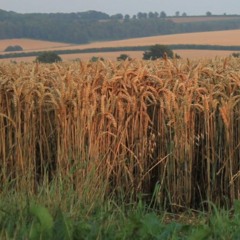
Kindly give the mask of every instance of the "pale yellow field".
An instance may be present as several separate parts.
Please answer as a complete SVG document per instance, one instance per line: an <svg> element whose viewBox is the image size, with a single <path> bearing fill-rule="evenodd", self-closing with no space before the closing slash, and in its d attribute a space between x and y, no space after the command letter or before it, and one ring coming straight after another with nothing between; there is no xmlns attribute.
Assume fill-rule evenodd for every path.
<svg viewBox="0 0 240 240"><path fill-rule="evenodd" d="M153 36L151 37L138 38L123 40L113 41L99 42L81 45L79 45L79 49L89 48L112 47L137 46L151 45L158 44L163 44L167 45L172 44L198 44L221 45L234 46L240 45L239 38L240 40L240 30L229 30L227 31L201 32L197 33L174 34L170 35ZM74 47L69 47L72 48Z"/></svg>
<svg viewBox="0 0 240 240"><path fill-rule="evenodd" d="M91 59L93 56L97 57L101 57L105 59L112 60L116 60L119 55L120 57L120 54L127 54L132 58L141 59L143 56L143 52L141 51L126 51L124 52L114 52L96 53L86 53L68 54L60 55L61 58L65 61L69 61L73 60L80 59L83 61L87 61ZM0 62L8 62L12 61L21 62L30 62L34 61L36 57L22 57L20 58L14 58L4 59L0 59Z"/></svg>
<svg viewBox="0 0 240 240"><path fill-rule="evenodd" d="M180 55L182 59L183 58L195 59L208 58L221 57L225 57L229 56L234 52L232 51L227 51L209 50L174 50L174 52Z"/></svg>
<svg viewBox="0 0 240 240"><path fill-rule="evenodd" d="M234 46L240 45L239 38L240 40L240 30L231 30L227 31L203 32L196 33L178 34L159 36L148 37L114 41L95 42L93 43L78 45L44 41L26 39L22 39L0 40L0 52L9 45L21 45L25 50L25 52L34 51L54 50L75 49L97 48L112 47L137 46L151 45L158 44L198 44L221 45ZM61 55L64 60L80 58L83 60L87 60L94 56L101 56L104 58L113 60L117 57L122 53L126 53L134 58L142 58L142 52L129 52L123 51L125 52L101 53L71 54L67 55ZM184 58L199 58L204 57L227 56L233 52L231 51L220 51L198 50L176 50L174 51ZM25 57L27 58L14 59L17 61L32 61L36 57ZM9 59L4 60L0 60L1 61L9 61Z"/></svg>
<svg viewBox="0 0 240 240"><path fill-rule="evenodd" d="M240 29L238 30L219 31L209 32L189 33L181 34L177 34L156 36L123 40L112 41L96 42L85 44L78 45L61 43L43 41L23 39L0 40L0 51L4 49L7 45L20 45L27 51L40 50L48 50L52 48L56 49L83 49L90 48L113 47L136 46L152 45L157 44L198 44L221 45L234 46L240 45L239 38L240 40Z"/></svg>
<svg viewBox="0 0 240 240"><path fill-rule="evenodd" d="M239 17L237 16L206 16L198 16L184 17L180 16L182 17L174 17L166 18L176 23L180 23L197 22L204 22L215 21L228 20L232 20L239 19Z"/></svg>
<svg viewBox="0 0 240 240"><path fill-rule="evenodd" d="M31 51L32 50L40 50L56 48L69 46L73 44L60 43L58 42L43 41L41 40L23 39L3 39L5 40L0 40L0 52L4 51L6 47L11 45L12 46L16 45L20 45L23 49L27 51L27 50Z"/></svg>
<svg viewBox="0 0 240 240"><path fill-rule="evenodd" d="M115 52L95 53L88 53L68 54L60 55L63 60L65 61L69 61L73 60L80 59L83 61L87 61L91 59L93 56L97 57L101 57L108 60L112 60L115 61L120 54L128 54L131 58L142 59L143 55L143 51L126 51L122 52ZM231 55L232 51L229 51L201 50L175 50L174 52L178 54L183 58L196 59L207 58L222 57L226 57ZM12 61L21 62L30 62L34 61L36 57L24 57L20 58L2 59L0 59L0 62L8 62Z"/></svg>
<svg viewBox="0 0 240 240"><path fill-rule="evenodd" d="M65 60L73 60L78 58L84 61L88 61L92 56L101 57L105 59L114 60L116 60L119 55L123 53L128 54L131 58L142 59L143 55L143 51L126 51L124 52L116 52L96 53L91 53L77 54L73 54L61 55L62 59ZM183 58L197 59L204 58L213 58L217 56L220 57L226 57L231 55L232 51L228 51L202 50L174 50L174 52L178 54Z"/></svg>

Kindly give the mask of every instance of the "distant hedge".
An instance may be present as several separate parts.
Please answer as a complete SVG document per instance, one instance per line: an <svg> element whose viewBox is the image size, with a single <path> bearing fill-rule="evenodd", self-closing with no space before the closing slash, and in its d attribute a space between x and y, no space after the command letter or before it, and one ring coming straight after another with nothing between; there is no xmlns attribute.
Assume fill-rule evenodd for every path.
<svg viewBox="0 0 240 240"><path fill-rule="evenodd" d="M116 47L96 48L81 49L65 50L58 50L54 52L57 54L65 54L84 53L88 53L107 52L128 51L144 51L148 50L151 46L147 45L149 46L136 46ZM210 45L206 45L186 44L175 44L171 45L168 45L169 48L173 50L182 49L186 49L186 50L190 49L201 50L213 50L240 51L240 46L228 46ZM0 59L8 58L25 57L34 56L38 56L42 54L44 52L29 52L25 53L23 52L21 53L12 53L4 54L0 55Z"/></svg>

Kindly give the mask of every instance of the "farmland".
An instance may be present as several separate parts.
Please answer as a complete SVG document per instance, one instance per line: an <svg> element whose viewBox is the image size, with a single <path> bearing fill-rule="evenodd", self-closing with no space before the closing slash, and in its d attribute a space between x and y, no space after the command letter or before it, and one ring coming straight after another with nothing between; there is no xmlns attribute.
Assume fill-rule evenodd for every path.
<svg viewBox="0 0 240 240"><path fill-rule="evenodd" d="M44 41L40 40L24 39L3 39L5 40L0 40L0 52L3 52L6 48L8 46L20 45L24 50L25 51L30 51L34 50L38 51L41 50L45 50L59 48L66 47L70 45L70 44L56 42Z"/></svg>
<svg viewBox="0 0 240 240"><path fill-rule="evenodd" d="M223 21L228 19L229 20L239 19L239 16L185 16L187 17L182 16L180 17L173 17L167 18L170 20L176 23L178 23L201 22L219 21Z"/></svg>
<svg viewBox="0 0 240 240"><path fill-rule="evenodd" d="M2 187L0 192L7 208L1 212L1 236L10 240L12 216L18 219L19 224L15 231L15 237L30 238L34 236L48 236L64 226L63 235L86 234L91 239L101 238L108 239L136 239L141 236L145 239L168 236L175 237L189 236L192 240L201 232L202 239L235 236L239 228L239 197L240 179L239 175L240 109L240 61L235 58L218 58L201 60L166 60L148 61L136 60L121 62L112 61L86 62L66 62L48 65L35 63L0 64L0 137L1 177ZM203 212L204 220L199 216L192 218L197 222L198 227L186 220L178 224L173 220L177 215L170 216L164 215L166 210L176 214L189 209ZM214 210L211 217L206 217L211 210L212 203L218 207L225 207L230 210ZM25 206L24 193L36 202ZM230 217L232 206L236 212ZM73 219L77 219L78 225L72 223ZM107 221L109 214L114 221ZM169 218L172 224L165 225ZM63 212L69 212L68 218ZM78 213L72 210L78 208ZM223 232L223 227L229 230ZM32 223L27 225L32 218Z"/></svg>
<svg viewBox="0 0 240 240"><path fill-rule="evenodd" d="M83 49L101 48L110 47L143 46L147 46L157 44L162 44L166 45L173 44L185 44L208 45L231 46L238 46L240 37L240 30L230 30L226 31L204 32L198 33L176 34L169 35L148 37L131 39L114 41L93 42L93 43L77 45L71 44L49 42L26 39L2 40L0 42L0 50L2 51L9 45L21 45L25 52L42 51L53 50L51 51L58 50ZM181 50L176 49L174 51L184 58L199 58L203 57L228 56L233 52L231 51L201 50ZM105 58L113 60L122 53L126 53L126 51L122 52L108 53L88 53L73 55L69 55L65 54L62 56L64 60L67 60L76 58L80 58L83 60L89 60L93 56L98 56L100 55ZM142 58L142 52L128 52L129 55L134 58ZM31 57L32 58L19 58L19 60L15 59L13 60L22 61L30 60L31 61L35 58Z"/></svg>

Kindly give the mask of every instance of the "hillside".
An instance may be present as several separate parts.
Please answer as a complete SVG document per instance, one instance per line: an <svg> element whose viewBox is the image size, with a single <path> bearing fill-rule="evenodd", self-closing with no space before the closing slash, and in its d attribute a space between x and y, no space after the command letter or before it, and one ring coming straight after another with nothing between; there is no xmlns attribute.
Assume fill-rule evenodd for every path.
<svg viewBox="0 0 240 240"><path fill-rule="evenodd" d="M174 51L184 58L184 57L193 58L207 57L222 56L229 56L233 51L229 50L227 51L211 50L211 46L216 47L226 46L224 47L231 47L235 46L239 48L240 30L230 30L226 31L205 32L197 33L178 34L159 36L113 41L92 42L94 43L76 45L72 44L67 44L56 42L41 41L29 39L18 39L0 40L0 51L2 51L9 45L21 45L24 49L23 53L35 53L30 56L18 59L14 55L11 59L22 61L33 61L38 51L57 51L65 61L66 60L80 58L83 60L87 60L94 56L98 56L110 59L114 59L122 53L126 53L135 58L142 58L143 50L126 50L125 47L135 47L137 46L142 47L157 44L161 44L173 46L179 44L186 44L185 49L182 49L175 47ZM199 50L196 46L208 46L208 50L203 49ZM197 49L191 49L190 46L195 44ZM3 54L7 54L4 52L0 52L0 58ZM121 50L116 51L116 48L124 48ZM106 48L110 48L107 52ZM187 49L188 46L190 50ZM73 52L66 52L71 51Z"/></svg>
<svg viewBox="0 0 240 240"><path fill-rule="evenodd" d="M0 10L0 39L28 38L38 40L82 44L100 41L105 41L126 39L153 36L194 32L240 29L240 16L212 16L211 19L208 17L180 17L176 18L170 17L161 17L161 15L152 16L150 13L138 14L133 17L118 14L111 16L105 13L95 11L91 11L79 13L58 13L42 14L38 13L32 14L22 14Z"/></svg>

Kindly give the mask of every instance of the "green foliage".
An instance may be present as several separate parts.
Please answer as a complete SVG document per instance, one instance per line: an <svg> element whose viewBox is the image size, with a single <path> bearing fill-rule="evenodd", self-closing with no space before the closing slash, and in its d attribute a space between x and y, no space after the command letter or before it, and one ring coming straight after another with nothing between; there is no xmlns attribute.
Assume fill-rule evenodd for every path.
<svg viewBox="0 0 240 240"><path fill-rule="evenodd" d="M118 204L112 200L106 198L105 203L88 203L83 204L75 192L55 189L49 186L48 190L42 189L37 197L39 203L32 201L35 197L31 195L29 204L29 198L20 193L0 193L1 200L0 205L0 239L4 239L55 240L63 239L63 240L86 239L92 240L99 239L113 240L118 239L146 240L151 239L175 239L204 240L217 239L221 240L230 239L239 239L240 233L240 201L235 201L232 209L228 210L216 208L214 204L209 204L210 207L208 211L195 215L194 220L191 222L186 213L170 214L151 209L141 200L137 202L129 204L122 203ZM181 218L181 214L185 216L185 220L176 220ZM78 201L73 200L78 198ZM193 216L189 211L190 216Z"/></svg>
<svg viewBox="0 0 240 240"><path fill-rule="evenodd" d="M72 220L68 217L67 216L67 215L63 213L61 209L58 209L57 212L54 225L53 232L54 239L59 240L57 239L71 240L73 237L73 224Z"/></svg>
<svg viewBox="0 0 240 240"><path fill-rule="evenodd" d="M168 46L156 44L157 45L151 46L149 50L144 52L143 57L143 59L148 60L155 60L159 58L163 58L167 56L167 57L172 58L173 58L174 55L173 52Z"/></svg>
<svg viewBox="0 0 240 240"><path fill-rule="evenodd" d="M117 61L122 61L123 60L124 61L128 59L128 60L132 60L132 59L129 55L125 54L121 54L121 55L117 57Z"/></svg>
<svg viewBox="0 0 240 240"><path fill-rule="evenodd" d="M61 57L57 54L54 52L44 52L40 54L36 59L37 62L44 63L51 63L58 62L62 61Z"/></svg>
<svg viewBox="0 0 240 240"><path fill-rule="evenodd" d="M236 58L240 58L240 52L235 52L231 54L232 56Z"/></svg>
<svg viewBox="0 0 240 240"><path fill-rule="evenodd" d="M94 56L90 59L90 62L105 61L104 60L102 57L98 57Z"/></svg>
<svg viewBox="0 0 240 240"><path fill-rule="evenodd" d="M51 239L52 237L53 222L53 218L45 207L38 205L32 203L30 207L30 214L34 217L33 222L31 226L29 239L31 240L44 239Z"/></svg>
<svg viewBox="0 0 240 240"><path fill-rule="evenodd" d="M17 45L13 46L9 46L4 50L5 52L18 51L23 51L23 48L21 46Z"/></svg>
<svg viewBox="0 0 240 240"><path fill-rule="evenodd" d="M92 11L73 13L29 14L20 14L12 12L7 12L2 10L0 13L0 39L15 38L28 38L62 42L79 43L87 43L92 41L111 40L158 35L189 32L211 31L218 30L239 29L240 17L236 15L235 18L227 17L221 21L203 22L175 23L162 11L159 15L157 12L139 13L131 18L128 14L124 17L120 12L110 17L107 13Z"/></svg>

